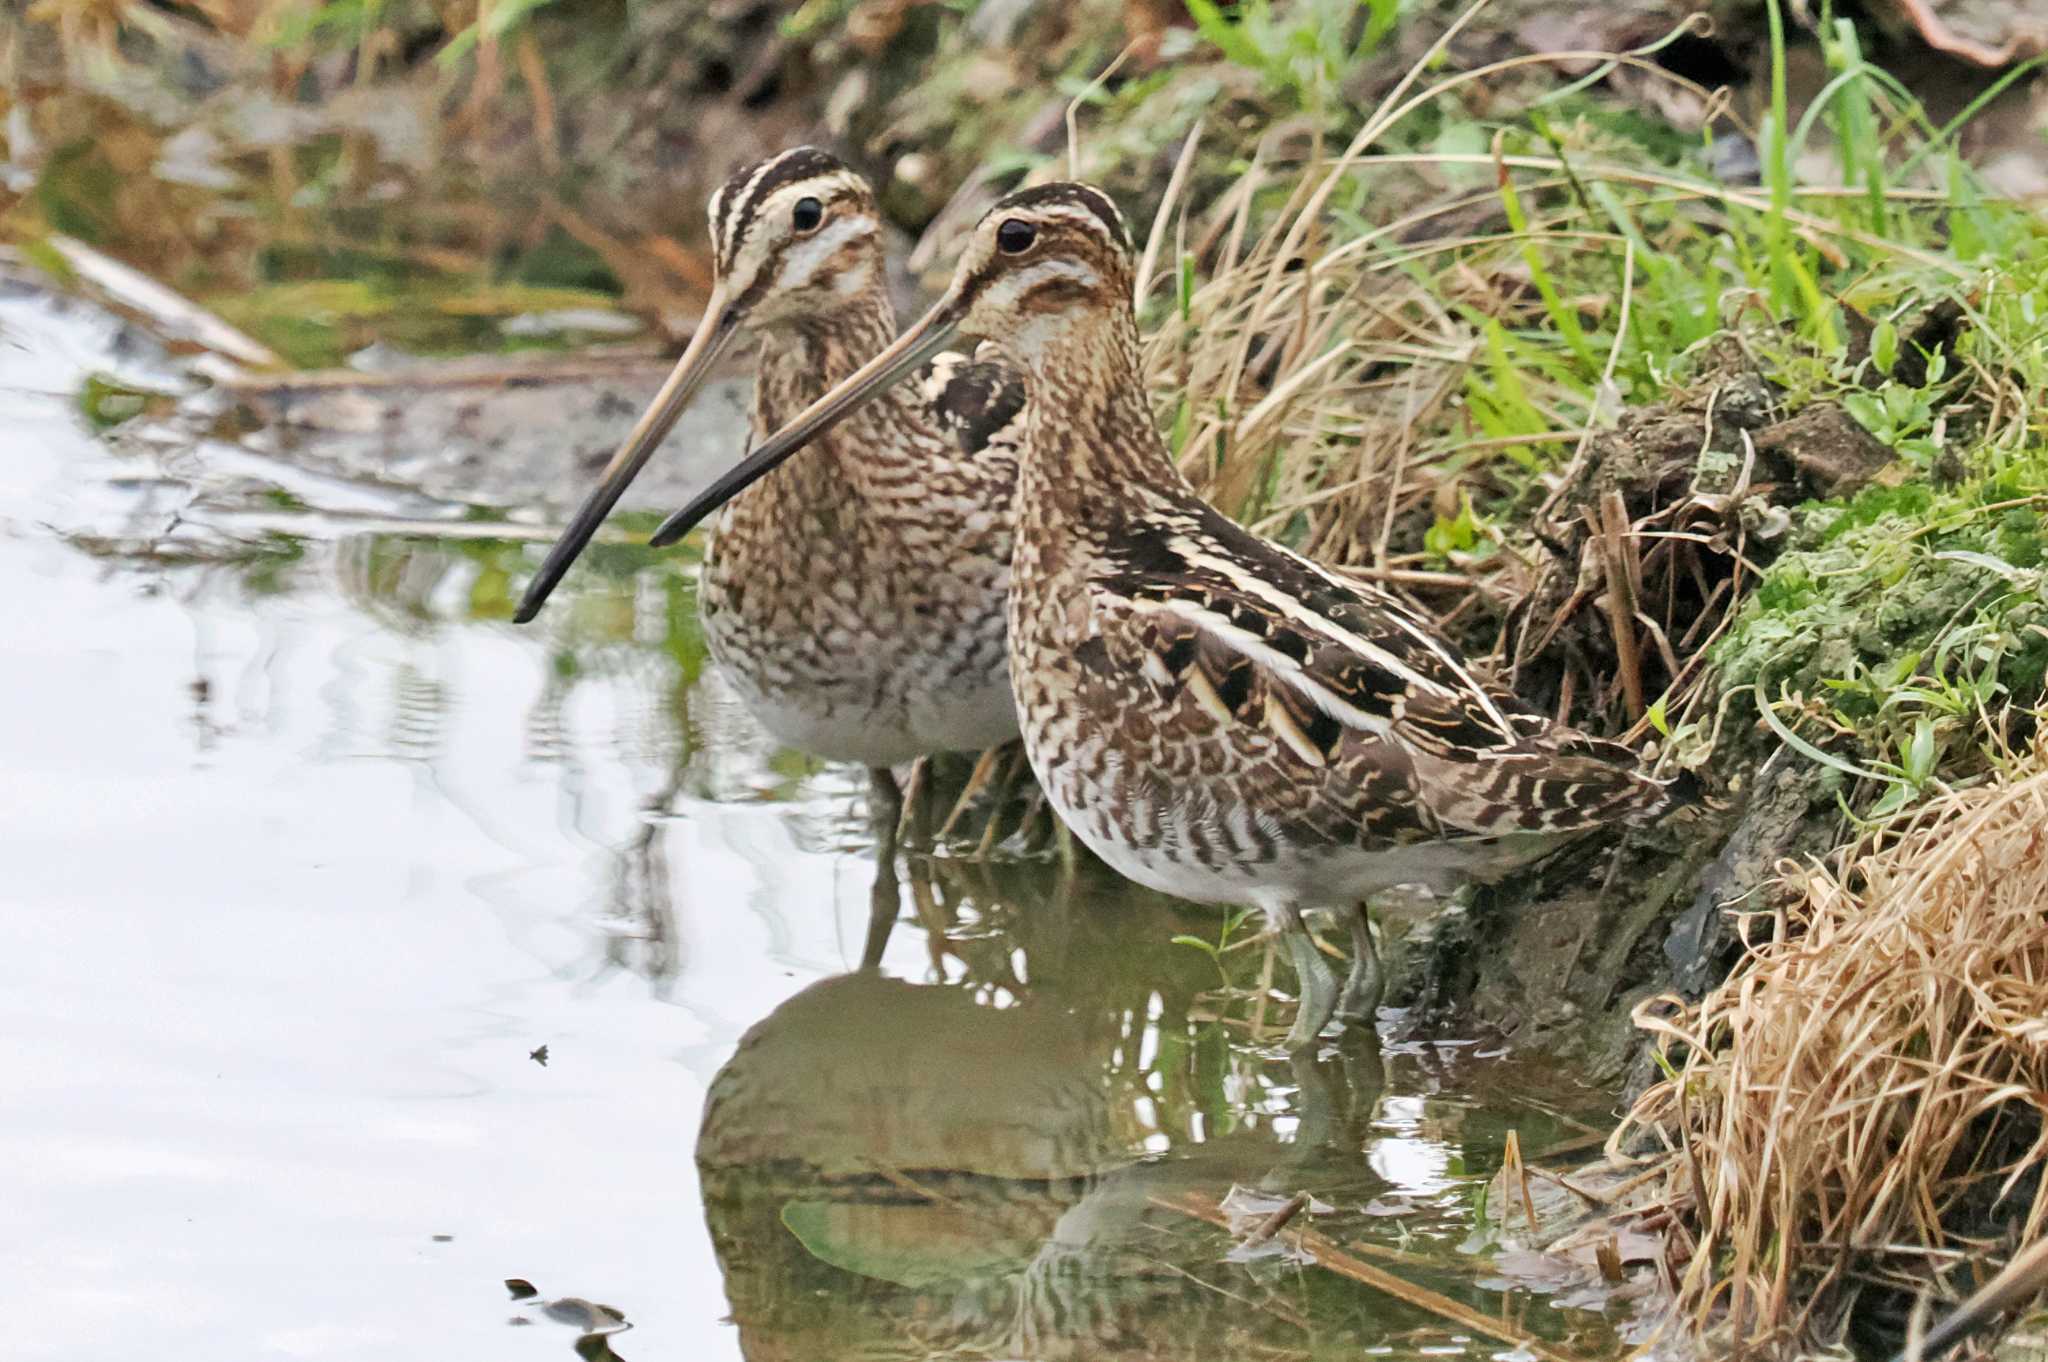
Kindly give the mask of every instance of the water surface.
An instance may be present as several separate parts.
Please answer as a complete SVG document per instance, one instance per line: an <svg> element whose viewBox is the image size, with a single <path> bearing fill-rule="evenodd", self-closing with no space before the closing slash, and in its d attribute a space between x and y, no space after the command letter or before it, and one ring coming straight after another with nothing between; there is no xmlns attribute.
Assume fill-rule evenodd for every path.
<svg viewBox="0 0 2048 1362"><path fill-rule="evenodd" d="M0 644L0 1077L0 1337L10 1358L598 1357L677 1358L1504 1356L1507 1346L1285 1255L1226 1263L1233 1239L1175 1207L1307 1188L1331 1209L1314 1226L1440 1291L1591 1357L1615 1347L1604 1315L1501 1287L1474 1206L1511 1128L1533 1152L1579 1134L1609 1098L1456 1038L1292 1067L1273 1049L1285 1012L1253 1032L1260 947L1211 958L1173 936L1218 937L1218 915L1181 910L1081 862L1005 845L989 860L911 857L879 891L896 923L876 971L859 971L878 875L860 774L775 749L746 718L704 658L685 557L602 548L535 629L505 622L541 546L490 511L266 458L261 439L198 438L209 399L158 404L106 435L85 421L77 396L89 374L189 393L181 368L121 322L15 283L0 288L0 577L9 598Z"/></svg>

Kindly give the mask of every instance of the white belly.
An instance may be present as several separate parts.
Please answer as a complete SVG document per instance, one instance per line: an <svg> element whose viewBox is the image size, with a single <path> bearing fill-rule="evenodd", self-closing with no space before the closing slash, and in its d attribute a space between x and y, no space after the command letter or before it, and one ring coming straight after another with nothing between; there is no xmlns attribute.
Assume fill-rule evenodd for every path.
<svg viewBox="0 0 2048 1362"><path fill-rule="evenodd" d="M1241 810L1224 813L1188 802L1146 801L1129 793L1141 783L1122 784L1110 798L1074 777L1086 760L1041 768L1027 731L1027 751L1051 806L1085 846L1119 874L1153 889L1198 903L1341 909L1395 887L1418 886L1442 895L1469 881L1488 881L1537 858L1559 845L1560 838L1539 835L1417 843L1387 847L1290 847L1283 838L1253 839L1240 828L1219 829L1220 821L1250 817ZM1275 850L1267 859L1218 855L1214 848L1234 840L1243 845L1265 839ZM1206 820L1200 837L1190 825L1194 819Z"/></svg>
<svg viewBox="0 0 2048 1362"><path fill-rule="evenodd" d="M832 684L780 681L750 660L722 656L714 641L713 656L749 712L778 743L830 760L888 767L939 751L980 751L1016 737L1018 722L1006 672L940 688L927 685L925 677L896 670L876 675L847 674Z"/></svg>

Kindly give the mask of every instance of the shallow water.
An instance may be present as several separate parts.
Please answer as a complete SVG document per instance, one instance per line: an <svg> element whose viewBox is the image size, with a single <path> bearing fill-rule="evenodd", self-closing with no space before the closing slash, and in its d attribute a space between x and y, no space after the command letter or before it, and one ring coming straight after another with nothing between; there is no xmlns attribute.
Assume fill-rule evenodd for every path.
<svg viewBox="0 0 2048 1362"><path fill-rule="evenodd" d="M695 631L691 576L681 559L605 549L533 630L504 622L539 544L486 536L470 507L304 472L149 414L102 438L82 419L75 394L92 371L171 391L186 380L150 343L95 311L0 287L0 575L10 598L0 642L0 1079L0 1353L17 1358L624 1357L630 1358L1507 1356L1508 1346L1285 1255L1225 1263L1232 1239L1188 1214L1239 1186L1279 1197L1304 1188L1331 1207L1313 1227L1413 1279L1590 1358L1616 1349L1605 1315L1502 1286L1474 1209L1511 1129L1533 1155L1599 1121L1609 1097L1461 1040L1344 1053L1302 1070L1249 1039L1250 994L1218 995L1219 967L1175 933L1215 939L1220 923L1051 856L911 859L885 900L900 917L876 973L858 973L877 873L858 774L773 749L722 688ZM1257 947L1228 956L1234 976L1257 978Z"/></svg>

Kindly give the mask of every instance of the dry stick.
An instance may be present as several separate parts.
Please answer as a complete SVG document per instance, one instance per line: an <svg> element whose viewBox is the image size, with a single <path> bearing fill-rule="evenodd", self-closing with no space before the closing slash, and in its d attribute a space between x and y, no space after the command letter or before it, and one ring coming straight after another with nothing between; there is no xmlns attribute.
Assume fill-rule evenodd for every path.
<svg viewBox="0 0 2048 1362"><path fill-rule="evenodd" d="M1619 1182L1610 1188L1593 1188L1573 1180L1562 1174L1534 1165L1528 1165L1529 1174L1543 1177L1594 1207L1612 1208L1617 1206L1626 1195L1641 1186L1663 1176L1662 1167L1653 1167ZM1604 1140L1604 1134L1592 1138Z"/></svg>
<svg viewBox="0 0 2048 1362"><path fill-rule="evenodd" d="M537 42L531 29L523 29L515 46L515 58L533 101L533 117L543 168L551 176L558 175L561 169L559 135L554 98Z"/></svg>
<svg viewBox="0 0 2048 1362"><path fill-rule="evenodd" d="M285 361L267 347L175 291L114 258L68 236L57 234L46 238L47 244L60 255L73 272L116 310L142 317L157 333L175 340L188 340L242 364L269 369L286 369Z"/></svg>
<svg viewBox="0 0 2048 1362"><path fill-rule="evenodd" d="M1632 721L1646 713L1639 650L1634 624L1636 605L1627 559L1626 537L1628 530L1626 507L1619 490L1611 490L1601 498L1597 515L1589 509L1587 517L1601 551L1606 577L1605 601L1616 648L1618 674Z"/></svg>
<svg viewBox="0 0 2048 1362"><path fill-rule="evenodd" d="M1123 48L1067 105L1064 116L1067 141L1069 180L1080 180L1078 123L1077 114L1080 104L1100 89L1128 58L1137 45L1135 41Z"/></svg>
<svg viewBox="0 0 2048 1362"><path fill-rule="evenodd" d="M1172 211L1184 190L1204 128L1204 121L1199 117L1187 136L1152 223L1136 276L1133 297L1134 309L1142 306L1151 289L1152 276Z"/></svg>
<svg viewBox="0 0 2048 1362"><path fill-rule="evenodd" d="M1366 566L1335 566L1329 570L1346 577L1362 580L1387 582L1400 585L1471 591L1480 589L1480 582L1467 574L1422 570L1382 568Z"/></svg>
<svg viewBox="0 0 2048 1362"><path fill-rule="evenodd" d="M1507 1134L1502 1167L1503 1181L1512 1174L1518 1186L1529 1230L1532 1236L1540 1232L1528 1179L1528 1171L1521 1154L1518 1131L1511 1129ZM1501 1215L1501 1227L1505 1232L1508 1212L1504 1204Z"/></svg>
<svg viewBox="0 0 2048 1362"><path fill-rule="evenodd" d="M1388 473L1386 512L1382 518L1375 546L1375 561L1383 563L1386 559L1393 532L1401 480L1405 474L1413 438L1415 406L1416 370L1411 366L1408 372L1408 383L1402 399L1402 421L1396 443L1394 466Z"/></svg>
<svg viewBox="0 0 2048 1362"><path fill-rule="evenodd" d="M1295 1242L1314 1256L1316 1264L1413 1306L1430 1311L1465 1328L1522 1349L1547 1362L1579 1362L1575 1358L1492 1317L1430 1289L1415 1284L1364 1261L1313 1229L1295 1231ZM1213 1200L1193 1192L1175 1196L1151 1196L1152 1204L1228 1230L1231 1220Z"/></svg>
<svg viewBox="0 0 2048 1362"><path fill-rule="evenodd" d="M1305 1191L1298 1191L1289 1200L1252 1230L1241 1242L1240 1247L1247 1248L1259 1247L1268 1242L1310 1205L1310 1194Z"/></svg>

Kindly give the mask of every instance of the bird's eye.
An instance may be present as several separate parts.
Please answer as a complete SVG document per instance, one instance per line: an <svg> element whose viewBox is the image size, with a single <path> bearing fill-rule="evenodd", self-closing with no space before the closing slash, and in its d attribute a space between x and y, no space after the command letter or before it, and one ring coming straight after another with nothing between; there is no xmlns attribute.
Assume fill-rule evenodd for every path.
<svg viewBox="0 0 2048 1362"><path fill-rule="evenodd" d="M1004 221L999 227L997 233L997 244L1004 253L1019 254L1029 249L1035 241L1038 229L1032 224L1024 220L1012 218Z"/></svg>
<svg viewBox="0 0 2048 1362"><path fill-rule="evenodd" d="M794 206L792 217L792 225L798 232L808 232L816 229L823 220L823 205L816 197L806 197L799 200Z"/></svg>

